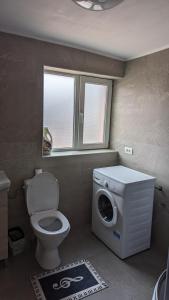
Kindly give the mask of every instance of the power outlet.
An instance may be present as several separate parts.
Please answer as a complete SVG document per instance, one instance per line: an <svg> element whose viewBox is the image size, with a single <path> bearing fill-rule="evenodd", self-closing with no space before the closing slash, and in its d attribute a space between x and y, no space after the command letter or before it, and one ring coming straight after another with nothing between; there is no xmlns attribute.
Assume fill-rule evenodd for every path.
<svg viewBox="0 0 169 300"><path fill-rule="evenodd" d="M133 155L133 148L131 147L125 146L125 153L131 155Z"/></svg>

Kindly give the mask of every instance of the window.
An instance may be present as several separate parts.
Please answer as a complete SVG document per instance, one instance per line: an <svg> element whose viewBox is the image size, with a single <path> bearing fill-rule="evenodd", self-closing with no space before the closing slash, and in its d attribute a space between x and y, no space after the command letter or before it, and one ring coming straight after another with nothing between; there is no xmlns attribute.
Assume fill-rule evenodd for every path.
<svg viewBox="0 0 169 300"><path fill-rule="evenodd" d="M44 99L43 126L48 128L52 136L53 142L53 150L74 150L108 148L111 99L112 81L104 79L84 76L80 76L46 70L44 72Z"/></svg>
<svg viewBox="0 0 169 300"><path fill-rule="evenodd" d="M44 127L48 127L53 139L53 148L72 148L73 146L74 117L74 102L75 94L74 90L75 84L75 78L68 76L61 76L57 74L53 74L45 73L44 76Z"/></svg>

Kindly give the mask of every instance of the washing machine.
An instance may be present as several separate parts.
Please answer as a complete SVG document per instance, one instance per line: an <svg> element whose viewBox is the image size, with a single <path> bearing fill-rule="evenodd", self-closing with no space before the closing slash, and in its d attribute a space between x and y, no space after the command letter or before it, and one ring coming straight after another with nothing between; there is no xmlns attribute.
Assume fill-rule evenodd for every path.
<svg viewBox="0 0 169 300"><path fill-rule="evenodd" d="M101 240L116 254L122 259L135 254L144 250L150 248L151 233L153 205L155 181L155 177L118 165L110 167L94 169L93 174L93 192L92 215L92 232Z"/></svg>

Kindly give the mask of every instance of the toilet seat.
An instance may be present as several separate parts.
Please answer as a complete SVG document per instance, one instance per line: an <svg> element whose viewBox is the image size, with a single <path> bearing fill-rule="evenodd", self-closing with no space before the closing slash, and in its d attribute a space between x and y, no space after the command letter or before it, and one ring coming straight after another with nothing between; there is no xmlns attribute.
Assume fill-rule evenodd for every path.
<svg viewBox="0 0 169 300"><path fill-rule="evenodd" d="M53 210L49 211L41 212L35 214L31 216L30 221L31 219L31 223L34 229L43 234L46 235L54 236L59 235L69 230L70 226L69 222L65 216L59 211ZM49 217L58 219L61 223L61 228L55 231L51 231L46 229L45 228L40 226L39 222L44 219L47 218L51 218Z"/></svg>
<svg viewBox="0 0 169 300"><path fill-rule="evenodd" d="M28 211L29 215L31 216L37 213L43 212L45 211L56 210L58 209L59 201L59 185L57 179L51 174L47 172L43 172L43 173L38 174L31 179L30 180L28 186L27 184L26 193L26 199Z"/></svg>

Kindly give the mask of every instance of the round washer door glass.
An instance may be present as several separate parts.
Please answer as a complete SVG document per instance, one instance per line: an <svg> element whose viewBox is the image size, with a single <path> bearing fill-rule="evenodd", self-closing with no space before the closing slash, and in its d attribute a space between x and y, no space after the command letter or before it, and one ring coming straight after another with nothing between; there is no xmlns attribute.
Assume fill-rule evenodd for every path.
<svg viewBox="0 0 169 300"><path fill-rule="evenodd" d="M106 222L111 222L113 218L113 214L114 214L112 205L109 199L106 195L102 194L102 196L101 194L98 200L98 208L101 215Z"/></svg>
<svg viewBox="0 0 169 300"><path fill-rule="evenodd" d="M117 222L117 207L114 201L113 197L103 190L100 190L97 195L97 209L99 216L104 224L105 225L109 227L115 225Z"/></svg>

